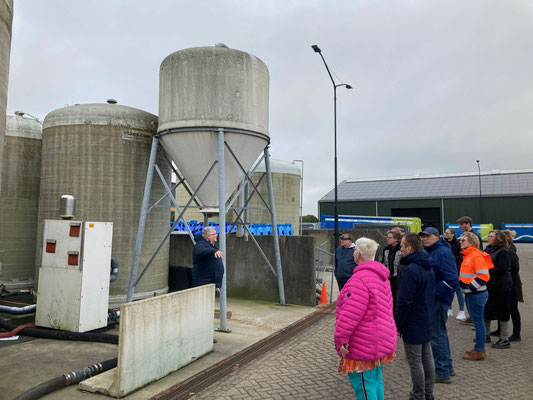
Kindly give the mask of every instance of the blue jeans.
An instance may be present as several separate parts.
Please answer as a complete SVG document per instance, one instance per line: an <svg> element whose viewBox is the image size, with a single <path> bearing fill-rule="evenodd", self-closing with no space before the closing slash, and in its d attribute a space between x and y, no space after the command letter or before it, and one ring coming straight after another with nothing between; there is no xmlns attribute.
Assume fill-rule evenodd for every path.
<svg viewBox="0 0 533 400"><path fill-rule="evenodd" d="M459 285L458 285L455 290L455 292L459 306L459 310L462 311L464 311L465 303L465 299L463 294L461 290ZM451 307L450 308L451 310Z"/></svg>
<svg viewBox="0 0 533 400"><path fill-rule="evenodd" d="M450 351L449 342L446 325L449 306L435 299L434 314L432 329L432 334L431 345L435 363L435 375L444 378L450 378L450 373L453 369Z"/></svg>
<svg viewBox="0 0 533 400"><path fill-rule="evenodd" d="M485 351L486 331L484 319L484 308L489 296L488 291L484 291L477 294L470 294L465 296L466 304L470 317L475 327L476 333L476 340L474 350L481 352Z"/></svg>
<svg viewBox="0 0 533 400"><path fill-rule="evenodd" d="M361 400L384 400L384 392L382 376L382 367L381 365L377 367L360 373L355 372L347 374L350 382L355 391L356 399Z"/></svg>

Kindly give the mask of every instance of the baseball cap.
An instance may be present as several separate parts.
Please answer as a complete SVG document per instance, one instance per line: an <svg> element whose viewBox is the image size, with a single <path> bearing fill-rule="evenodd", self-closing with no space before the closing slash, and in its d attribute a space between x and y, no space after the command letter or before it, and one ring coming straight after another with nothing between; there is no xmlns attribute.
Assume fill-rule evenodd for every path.
<svg viewBox="0 0 533 400"><path fill-rule="evenodd" d="M432 227L428 227L424 229L425 230L421 232L420 231L419 236L429 235L433 235L440 236L439 232L436 228Z"/></svg>
<svg viewBox="0 0 533 400"><path fill-rule="evenodd" d="M351 234L347 233L344 233L340 235L340 239L343 240L353 240L353 236Z"/></svg>

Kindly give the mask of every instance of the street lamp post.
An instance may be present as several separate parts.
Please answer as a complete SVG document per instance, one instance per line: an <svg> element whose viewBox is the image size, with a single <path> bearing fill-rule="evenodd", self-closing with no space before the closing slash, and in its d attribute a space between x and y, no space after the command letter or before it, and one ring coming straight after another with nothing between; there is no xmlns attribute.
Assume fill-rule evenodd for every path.
<svg viewBox="0 0 533 400"><path fill-rule="evenodd" d="M327 71L332 83L334 91L334 236L335 250L339 245L339 239L338 216L338 190L337 167L337 115L336 111L337 89L339 87L344 87L347 89L352 89L351 85L344 83L336 83L322 54L320 48L316 45L312 45L313 50L320 55L323 61Z"/></svg>
<svg viewBox="0 0 533 400"><path fill-rule="evenodd" d="M479 187L479 198L480 220L480 224L481 224L483 220L482 205L482 196L481 177L480 164L480 160L476 160L476 161L478 168Z"/></svg>

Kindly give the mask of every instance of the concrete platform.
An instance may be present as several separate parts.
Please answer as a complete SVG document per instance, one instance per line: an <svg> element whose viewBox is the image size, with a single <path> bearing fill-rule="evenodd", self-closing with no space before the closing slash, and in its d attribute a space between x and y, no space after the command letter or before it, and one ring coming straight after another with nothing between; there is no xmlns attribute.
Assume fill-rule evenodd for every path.
<svg viewBox="0 0 533 400"><path fill-rule="evenodd" d="M38 384L65 373L108 359L117 357L118 346L110 344L37 339L29 341L21 340L1 348L0 379L0 398L11 399ZM232 333L215 332L214 336L217 340L212 352L179 370L123 398L125 399L145 400L190 377L214 364L315 311L315 307L307 307L291 305L285 306L269 303L229 298L227 303L232 315L227 324ZM111 398L104 395L80 391L77 384L46 395L43 399L74 399ZM102 373L102 379L110 379L111 370L107 376ZM118 334L118 328L107 333ZM219 321L215 319L215 328L219 327ZM16 299L10 298L15 303Z"/></svg>

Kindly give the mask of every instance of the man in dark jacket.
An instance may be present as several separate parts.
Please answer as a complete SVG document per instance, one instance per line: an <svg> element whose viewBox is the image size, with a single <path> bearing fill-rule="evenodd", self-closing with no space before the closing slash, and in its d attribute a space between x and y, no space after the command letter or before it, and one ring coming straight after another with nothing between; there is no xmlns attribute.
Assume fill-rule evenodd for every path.
<svg viewBox="0 0 533 400"><path fill-rule="evenodd" d="M395 318L398 333L403 339L406 356L409 365L413 387L411 399L416 400L433 399L433 391L435 372L435 368L431 346L434 299L433 289L435 285L435 278L434 273L429 255L422 250L422 243L419 237L413 233L409 233L401 240L401 250L405 257L401 264L407 264L400 277Z"/></svg>
<svg viewBox="0 0 533 400"><path fill-rule="evenodd" d="M384 248L383 253L382 264L388 268L390 273L389 277L393 299L393 312L396 308L397 298L397 290L399 275L400 260L402 259L403 255L400 249L400 242L402 238L401 232L395 229L387 232L387 246Z"/></svg>
<svg viewBox="0 0 533 400"><path fill-rule="evenodd" d="M340 245L335 252L335 265L334 274L337 281L340 292L348 280L353 275L353 271L356 266L353 255L355 246L352 235L348 233L340 234Z"/></svg>
<svg viewBox="0 0 533 400"><path fill-rule="evenodd" d="M224 267L222 259L223 253L214 246L217 239L218 235L214 227L207 227L203 229L202 235L195 236L196 243L193 250L193 283L194 287L215 283L217 291L221 289L224 272Z"/></svg>
<svg viewBox="0 0 533 400"><path fill-rule="evenodd" d="M435 228L429 227L419 234L423 237L424 248L428 252L433 264L435 275L435 280L434 293L435 299L431 346L435 362L435 383L452 383L450 378L454 371L451 356L448 336L446 326L448 310L452 303L455 289L458 284L458 276L455 258L448 243L440 239L439 231Z"/></svg>

